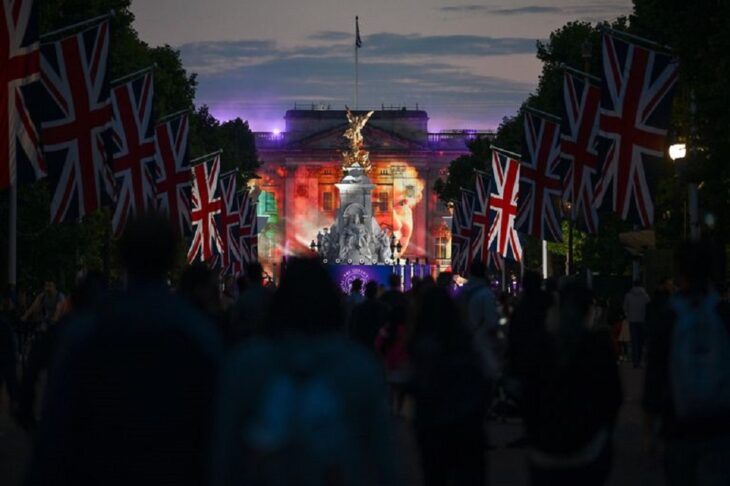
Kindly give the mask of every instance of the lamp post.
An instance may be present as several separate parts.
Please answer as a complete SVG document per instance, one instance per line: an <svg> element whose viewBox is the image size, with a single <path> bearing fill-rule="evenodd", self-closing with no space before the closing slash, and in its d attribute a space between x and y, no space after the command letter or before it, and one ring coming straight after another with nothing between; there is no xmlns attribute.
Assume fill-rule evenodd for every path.
<svg viewBox="0 0 730 486"><path fill-rule="evenodd" d="M690 236L691 240L696 241L700 239L699 209L698 184L689 181L687 188L688 188L688 206L689 218ZM675 162L686 159L687 155L687 147L685 143L678 143L670 146L668 151L671 159Z"/></svg>

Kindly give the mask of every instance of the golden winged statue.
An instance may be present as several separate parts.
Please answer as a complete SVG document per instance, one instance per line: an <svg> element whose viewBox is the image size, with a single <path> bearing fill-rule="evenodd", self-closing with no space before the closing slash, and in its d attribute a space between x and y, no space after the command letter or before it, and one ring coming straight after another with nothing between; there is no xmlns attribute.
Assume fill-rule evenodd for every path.
<svg viewBox="0 0 730 486"><path fill-rule="evenodd" d="M343 136L350 141L350 150L343 152L343 168L349 168L356 164L367 172L371 169L371 164L369 160L369 153L363 149L364 140L361 131L375 111L370 111L364 115L354 115L347 106L347 118L349 126Z"/></svg>

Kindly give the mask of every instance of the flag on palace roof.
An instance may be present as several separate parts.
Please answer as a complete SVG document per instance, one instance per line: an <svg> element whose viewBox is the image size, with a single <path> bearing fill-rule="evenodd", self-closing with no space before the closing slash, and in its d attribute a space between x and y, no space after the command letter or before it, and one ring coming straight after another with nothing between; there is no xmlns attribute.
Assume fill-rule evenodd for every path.
<svg viewBox="0 0 730 486"><path fill-rule="evenodd" d="M179 235L188 235L191 231L191 190L192 178L188 155L189 116L187 112L170 117L167 121L158 125L155 130L156 161L155 165L157 205L158 210L167 215Z"/></svg>
<svg viewBox="0 0 730 486"><path fill-rule="evenodd" d="M115 183L111 167L111 143L112 111L108 78L110 24L108 18L79 33L48 44L43 44L41 48L41 77L46 91L42 136L52 196L51 203L51 218L53 222L75 221L111 202L115 194Z"/></svg>
<svg viewBox="0 0 730 486"><path fill-rule="evenodd" d="M524 112L523 147L520 168L518 211L515 224L516 230L541 240L562 242L561 217L562 183L560 149L560 122L552 116L534 111L528 108Z"/></svg>
<svg viewBox="0 0 730 486"><path fill-rule="evenodd" d="M117 189L115 208L112 221L114 235L121 236L127 221L156 207L155 156L156 152L155 145L153 104L154 84L152 71L147 72L112 89L113 120L112 141L112 168L116 179Z"/></svg>
<svg viewBox="0 0 730 486"><path fill-rule="evenodd" d="M625 220L645 228L653 226L655 214L654 197L657 170L666 150L666 141L672 98L678 75L678 62L670 55L624 39L617 33L608 30L602 36L603 78L600 123L599 165L601 170L595 193L595 205L602 209L612 211Z"/></svg>
<svg viewBox="0 0 730 486"><path fill-rule="evenodd" d="M490 213L491 225L489 235L490 250L505 258L520 262L522 258L522 248L519 236L515 228L515 220L517 213L519 182L520 164L516 157L508 152L492 147L492 170L493 174L492 191L490 197Z"/></svg>
<svg viewBox="0 0 730 486"><path fill-rule="evenodd" d="M0 78L2 82L0 93L0 190L5 189L26 174L25 179L35 180L44 176L46 172L43 153L40 148L38 103L33 102L39 98L32 93L40 88L40 48L38 30L37 2L33 0L3 0L0 6Z"/></svg>
<svg viewBox="0 0 730 486"><path fill-rule="evenodd" d="M221 237L215 220L221 212L223 202L218 192L218 183L220 171L220 155L216 154L191 168L193 180L191 206L191 219L193 227L193 238L188 253L188 264L198 260L204 262L210 262L216 254L220 254L222 246Z"/></svg>
<svg viewBox="0 0 730 486"><path fill-rule="evenodd" d="M599 174L598 151L599 110L601 95L600 86L590 80L589 76L565 70L563 81L563 113L561 149L565 169L563 181L563 204L570 203L572 215L579 229L590 234L597 234L599 223L598 212L593 205L595 185Z"/></svg>

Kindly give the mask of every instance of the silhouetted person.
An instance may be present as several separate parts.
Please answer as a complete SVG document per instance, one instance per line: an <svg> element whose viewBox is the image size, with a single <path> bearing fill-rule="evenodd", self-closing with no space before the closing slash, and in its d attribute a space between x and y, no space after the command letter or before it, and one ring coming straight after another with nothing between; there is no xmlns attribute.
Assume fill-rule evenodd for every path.
<svg viewBox="0 0 730 486"><path fill-rule="evenodd" d="M624 311L629 324L631 340L631 350L633 367L637 368L641 365L646 331L646 313L650 298L646 291L641 285L640 281L634 281L633 286L625 296L624 301Z"/></svg>
<svg viewBox="0 0 730 486"><path fill-rule="evenodd" d="M49 370L60 339L73 315L77 313L91 311L106 295L108 285L104 277L100 272L89 271L78 282L68 301L69 313L67 313L56 323L38 333L33 342L24 371L19 404L16 417L21 426L28 430L35 426L36 417L36 389L44 373Z"/></svg>
<svg viewBox="0 0 730 486"><path fill-rule="evenodd" d="M351 315L349 332L352 339L369 349L374 351L374 343L377 335L381 328L385 325L387 312L385 305L377 299L378 285L376 281L369 281L365 286L365 301L354 308Z"/></svg>
<svg viewBox="0 0 730 486"><path fill-rule="evenodd" d="M257 485L350 485L399 484L395 471L395 457L385 400L385 388L379 368L371 354L342 335L343 315L337 290L326 271L317 261L290 258L279 288L274 296L267 328L269 338L251 340L234 352L222 378L213 453L213 486L252 484Z"/></svg>
<svg viewBox="0 0 730 486"><path fill-rule="evenodd" d="M365 298L362 293L363 287L363 280L357 278L352 281L351 285L350 292L345 298L345 303L346 323L349 323L352 312L355 307L363 302Z"/></svg>
<svg viewBox="0 0 730 486"><path fill-rule="evenodd" d="M531 352L535 341L544 337L546 320L548 312L553 303L552 295L541 289L541 276L533 271L526 271L522 280L522 291L517 300L508 329L508 340L507 359L510 372L517 379L521 381L524 379L525 371L533 366L534 357Z"/></svg>
<svg viewBox="0 0 730 486"><path fill-rule="evenodd" d="M508 329L505 378L503 382L505 391L516 402L519 409L522 405L523 399L523 390L530 370L535 368L537 356L533 352L539 341L545 338L545 325L549 309L553 304L553 296L541 289L541 276L533 271L526 271L522 280L522 291L517 300ZM519 446L525 443L524 437L509 444L513 446Z"/></svg>
<svg viewBox="0 0 730 486"><path fill-rule="evenodd" d="M221 315L221 304L220 300L217 273L209 268L207 264L200 262L195 262L184 270L181 276L178 288L178 294L188 302L199 310L213 319L218 319Z"/></svg>
<svg viewBox="0 0 730 486"><path fill-rule="evenodd" d="M207 465L212 399L219 366L221 346L212 326L201 313L165 288L164 279L177 252L174 232L167 219L145 217L129 222L120 242L120 259L127 272L129 287L127 291L102 303L94 310L76 315L62 336L50 373L43 413L26 481L27 485L102 485L157 484L198 485L206 483L209 477Z"/></svg>
<svg viewBox="0 0 730 486"><path fill-rule="evenodd" d="M618 371L607 329L589 329L592 300L592 293L580 283L569 283L560 291L558 320L541 341L535 343L532 351L535 355L531 368L527 371L522 405L528 442L531 447L528 455L532 485L584 484L599 485L605 482L611 467L611 434L622 398Z"/></svg>
<svg viewBox="0 0 730 486"><path fill-rule="evenodd" d="M497 331L498 323L497 306L495 297L489 286L486 276L486 265L480 261L475 260L471 265L468 282L462 289L460 297L466 312L467 326L473 331L479 330L493 335Z"/></svg>
<svg viewBox="0 0 730 486"><path fill-rule="evenodd" d="M485 457L485 434L484 423L489 397L489 384L488 377L474 348L473 337L462 321L461 314L445 289L437 287L425 290L418 314L410 346L413 375L409 386L415 400L415 426L421 454L425 485L485 485L486 462Z"/></svg>
<svg viewBox="0 0 730 486"><path fill-rule="evenodd" d="M35 320L45 324L57 321L60 318L61 308L66 296L57 289L56 282L50 279L45 281L43 290L34 300L28 309L20 319L24 321L29 320Z"/></svg>
<svg viewBox="0 0 730 486"><path fill-rule="evenodd" d="M652 447L655 420L660 418L660 433L666 444L664 465L667 484L685 486L727 484L730 479L730 373L730 304L721 300L709 279L713 270L712 248L707 243L685 243L677 251L675 267L678 273L678 292L670 298L662 313L657 317L649 345L643 404L647 417L647 446Z"/></svg>
<svg viewBox="0 0 730 486"><path fill-rule="evenodd" d="M273 292L263 285L263 269L259 262L251 262L245 266L244 272L245 278L245 285L233 307L232 318L232 329L234 342L238 342L254 335L260 335L265 333L265 324L273 297Z"/></svg>
<svg viewBox="0 0 730 486"><path fill-rule="evenodd" d="M390 325L397 326L406 323L408 308L408 302L401 290L401 279L399 274L390 274L388 282L388 289L381 295L380 300L386 305L388 312L387 320Z"/></svg>
<svg viewBox="0 0 730 486"><path fill-rule="evenodd" d="M12 405L13 407L18 399L19 386L17 378L17 372L15 336L9 323L4 317L0 315L0 396L5 386Z"/></svg>

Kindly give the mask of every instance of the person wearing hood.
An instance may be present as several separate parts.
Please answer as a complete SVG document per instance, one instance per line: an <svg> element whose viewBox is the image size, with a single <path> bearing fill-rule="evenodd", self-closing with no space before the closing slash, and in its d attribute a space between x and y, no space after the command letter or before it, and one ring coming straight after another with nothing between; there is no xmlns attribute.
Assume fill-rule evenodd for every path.
<svg viewBox="0 0 730 486"><path fill-rule="evenodd" d="M624 300L624 310L629 326L631 341L631 354L633 367L637 368L641 365L644 342L646 315L647 307L651 299L646 291L638 280L635 280L632 287L626 294Z"/></svg>

